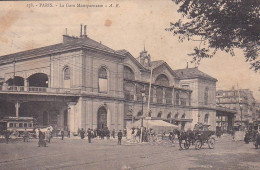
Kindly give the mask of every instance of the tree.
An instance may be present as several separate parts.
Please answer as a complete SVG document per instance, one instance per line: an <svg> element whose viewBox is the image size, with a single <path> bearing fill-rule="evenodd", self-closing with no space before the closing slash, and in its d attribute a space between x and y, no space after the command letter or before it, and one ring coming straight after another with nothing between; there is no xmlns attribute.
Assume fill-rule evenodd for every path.
<svg viewBox="0 0 260 170"><path fill-rule="evenodd" d="M237 48L242 49L247 62L250 62L251 68L256 72L260 71L259 49L260 45L259 39L260 35L260 0L172 0L178 7L178 13L182 13L182 19L174 23L170 23L170 28L165 29L171 32L175 35L178 35L181 43L185 40L192 41L199 41L197 46L194 48L194 52L188 55L194 56L192 62L199 63L202 58L212 58L218 50L224 51L234 56L234 49Z"/></svg>

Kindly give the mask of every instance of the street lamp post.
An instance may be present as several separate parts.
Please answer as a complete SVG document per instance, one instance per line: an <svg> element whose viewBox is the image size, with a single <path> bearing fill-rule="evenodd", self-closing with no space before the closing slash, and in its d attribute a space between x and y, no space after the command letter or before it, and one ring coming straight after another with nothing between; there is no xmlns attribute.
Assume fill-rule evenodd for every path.
<svg viewBox="0 0 260 170"><path fill-rule="evenodd" d="M142 111L141 124L141 142L143 142L143 120L144 116L143 109L143 101L145 94L145 90L143 89L140 90L142 97Z"/></svg>
<svg viewBox="0 0 260 170"><path fill-rule="evenodd" d="M240 118L241 127L241 131L242 129L242 115L243 105L242 104L238 105L240 106L240 110L241 114L240 116L241 120Z"/></svg>

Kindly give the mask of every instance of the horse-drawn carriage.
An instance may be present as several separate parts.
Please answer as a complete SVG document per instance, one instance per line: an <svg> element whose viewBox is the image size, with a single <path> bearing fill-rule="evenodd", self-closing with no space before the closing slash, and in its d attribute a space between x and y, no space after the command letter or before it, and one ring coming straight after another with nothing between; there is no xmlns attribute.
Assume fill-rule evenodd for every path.
<svg viewBox="0 0 260 170"><path fill-rule="evenodd" d="M207 144L210 149L213 149L215 146L215 132L208 129L209 125L200 124L196 124L193 131L190 130L186 132L180 132L179 137L179 143L180 149L190 149L188 148L192 145L195 145L195 149L197 150L201 149L202 145Z"/></svg>

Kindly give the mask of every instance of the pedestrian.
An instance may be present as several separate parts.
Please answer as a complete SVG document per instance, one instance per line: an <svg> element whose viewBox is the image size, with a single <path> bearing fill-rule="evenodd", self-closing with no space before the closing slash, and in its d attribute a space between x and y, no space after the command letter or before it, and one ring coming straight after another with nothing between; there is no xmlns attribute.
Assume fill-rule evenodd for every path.
<svg viewBox="0 0 260 170"><path fill-rule="evenodd" d="M64 130L62 128L61 133L62 141L64 138Z"/></svg>
<svg viewBox="0 0 260 170"><path fill-rule="evenodd" d="M28 142L29 134L26 128L25 129L23 138L24 140L24 142Z"/></svg>
<svg viewBox="0 0 260 170"><path fill-rule="evenodd" d="M118 144L121 145L121 142L123 134L122 134L121 130L119 130L118 135Z"/></svg>
<svg viewBox="0 0 260 170"><path fill-rule="evenodd" d="M70 138L70 130L68 130L68 138Z"/></svg>
<svg viewBox="0 0 260 170"><path fill-rule="evenodd" d="M112 132L112 137L115 138L115 129L113 129Z"/></svg>
<svg viewBox="0 0 260 170"><path fill-rule="evenodd" d="M43 132L39 129L38 130L39 136L38 147L42 146L46 147L46 143L44 139L45 139L45 136Z"/></svg>
<svg viewBox="0 0 260 170"><path fill-rule="evenodd" d="M50 143L51 137L51 132L49 127L46 132L46 138L48 142L49 143Z"/></svg>
<svg viewBox="0 0 260 170"><path fill-rule="evenodd" d="M108 128L106 132L107 134L107 138L109 141L110 137L110 132Z"/></svg>
<svg viewBox="0 0 260 170"><path fill-rule="evenodd" d="M85 135L85 132L83 128L80 130L80 133L81 139L84 139Z"/></svg>
<svg viewBox="0 0 260 170"><path fill-rule="evenodd" d="M88 138L88 142L91 143L92 132L91 131L89 127L87 131Z"/></svg>
<svg viewBox="0 0 260 170"><path fill-rule="evenodd" d="M9 140L9 131L7 129L5 132L5 136L6 144L8 144Z"/></svg>
<svg viewBox="0 0 260 170"><path fill-rule="evenodd" d="M139 128L137 128L137 131L136 136L138 140L139 144L141 141L141 129Z"/></svg>

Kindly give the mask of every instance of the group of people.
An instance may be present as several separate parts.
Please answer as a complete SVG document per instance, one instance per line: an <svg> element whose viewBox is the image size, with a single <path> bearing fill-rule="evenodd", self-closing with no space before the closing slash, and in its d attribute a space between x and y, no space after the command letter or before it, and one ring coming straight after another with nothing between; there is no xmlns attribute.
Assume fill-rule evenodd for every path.
<svg viewBox="0 0 260 170"><path fill-rule="evenodd" d="M151 129L147 129L144 127L143 129L136 127L138 128L132 128L131 131L131 138L132 142L146 142L150 141L148 139L149 136L154 136L154 132L152 128Z"/></svg>
<svg viewBox="0 0 260 170"><path fill-rule="evenodd" d="M83 139L86 137L84 136L88 137L88 142L91 143L91 139L97 137L101 138L99 139L104 139L105 136L109 139L111 135L114 139L116 136L116 132L113 128L110 135L110 131L107 129L94 130L89 128L86 133L83 128L78 130L78 133L82 140ZM50 144L52 136L52 132L50 128L47 129L47 131L39 128L34 130L35 137L38 138L38 147L46 147L48 142ZM23 135L23 141L25 142L29 142L29 137L30 139L29 132L26 130L28 129L25 129L22 135ZM5 130L4 133L6 143L7 143L8 145L11 132L7 130ZM118 139L118 144L121 145L121 141L123 136L123 134L121 130L117 133ZM64 130L60 130L61 140L64 140L65 133ZM68 136L69 137L70 137L69 133Z"/></svg>
<svg viewBox="0 0 260 170"><path fill-rule="evenodd" d="M99 137L100 139L104 139L105 136L109 140L111 135L113 139L114 137L115 139L116 133L114 128L111 132L107 129L109 128L99 129L95 129L95 130L88 128L87 132L82 128L83 129L78 129L78 135L82 138L80 139L85 139L83 138L88 137L88 142L91 143L91 139L94 138ZM121 142L123 135L122 131L120 130L117 135L118 137L118 144L122 145L121 144Z"/></svg>

